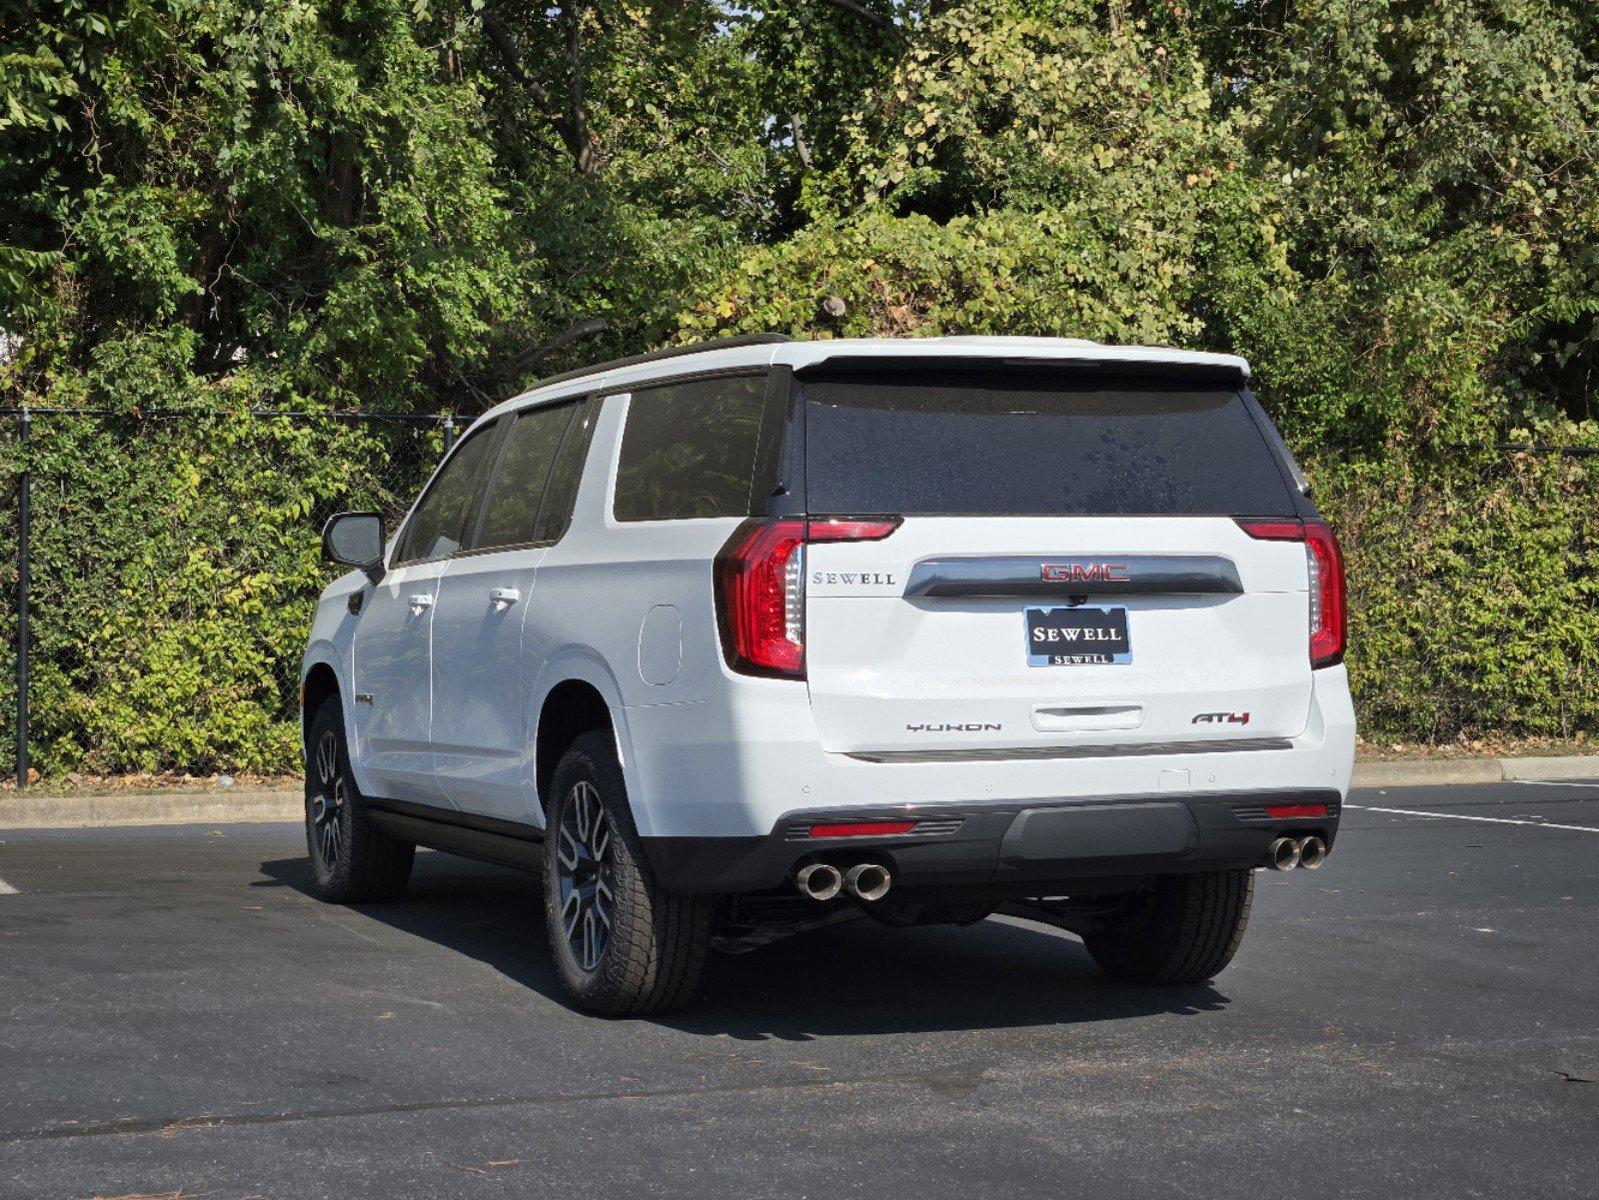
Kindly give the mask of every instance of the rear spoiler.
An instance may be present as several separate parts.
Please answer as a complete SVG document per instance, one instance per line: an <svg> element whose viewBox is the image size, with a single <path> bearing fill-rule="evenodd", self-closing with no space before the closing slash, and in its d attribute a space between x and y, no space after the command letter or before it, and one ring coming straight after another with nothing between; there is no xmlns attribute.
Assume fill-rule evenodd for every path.
<svg viewBox="0 0 1599 1200"><path fill-rule="evenodd" d="M1069 374L1126 386L1154 383L1200 388L1243 388L1248 382L1248 372L1234 364L1085 357L850 355L837 355L793 370L800 379L857 378L865 374L880 379L905 375L982 373L1000 369L1029 376L1043 383Z"/></svg>

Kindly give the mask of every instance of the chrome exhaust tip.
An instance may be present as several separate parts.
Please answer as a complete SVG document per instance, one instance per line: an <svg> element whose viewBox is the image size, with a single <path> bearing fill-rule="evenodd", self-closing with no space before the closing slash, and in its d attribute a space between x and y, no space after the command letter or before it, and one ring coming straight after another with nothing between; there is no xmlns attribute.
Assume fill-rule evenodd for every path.
<svg viewBox="0 0 1599 1200"><path fill-rule="evenodd" d="M845 885L852 895L864 901L877 901L889 892L891 885L891 875L885 867L875 863L862 863L850 868L844 878Z"/></svg>
<svg viewBox="0 0 1599 1200"><path fill-rule="evenodd" d="M845 880L837 868L828 863L812 863L800 869L795 876L795 885L801 893L816 901L826 901L838 896Z"/></svg>
<svg viewBox="0 0 1599 1200"><path fill-rule="evenodd" d="M1306 869L1317 869L1326 859L1328 852L1327 844L1320 838L1316 836L1310 836L1302 840L1299 847L1299 866Z"/></svg>
<svg viewBox="0 0 1599 1200"><path fill-rule="evenodd" d="M1267 856L1268 864L1273 870L1284 871L1292 870L1301 863L1301 845L1296 839L1285 837L1279 837L1270 844Z"/></svg>

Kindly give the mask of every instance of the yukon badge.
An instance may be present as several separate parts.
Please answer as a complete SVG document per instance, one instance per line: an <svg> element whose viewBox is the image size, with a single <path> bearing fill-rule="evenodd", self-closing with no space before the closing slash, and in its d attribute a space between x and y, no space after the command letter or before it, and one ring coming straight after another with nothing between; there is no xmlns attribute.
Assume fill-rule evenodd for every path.
<svg viewBox="0 0 1599 1200"><path fill-rule="evenodd" d="M1192 724L1228 724L1247 725L1250 720L1250 712L1212 712L1198 714L1193 717Z"/></svg>
<svg viewBox="0 0 1599 1200"><path fill-rule="evenodd" d="M914 733L957 733L998 732L1002 730L1002 724L986 722L970 722L966 723L911 723L906 725L906 731Z"/></svg>

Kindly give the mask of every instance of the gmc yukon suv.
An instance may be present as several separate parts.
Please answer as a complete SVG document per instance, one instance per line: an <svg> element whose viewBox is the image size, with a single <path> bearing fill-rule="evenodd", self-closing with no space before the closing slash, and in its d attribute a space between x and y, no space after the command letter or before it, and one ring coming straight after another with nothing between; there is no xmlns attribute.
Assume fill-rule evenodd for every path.
<svg viewBox="0 0 1599 1200"><path fill-rule="evenodd" d="M1201 982L1228 964L1246 927L1255 868L1315 867L1332 847L1353 761L1354 723L1344 666L1345 598L1340 549L1236 357L1052 339L797 340L761 335L615 362L554 379L485 413L452 448L391 541L377 513L340 513L323 530L328 556L353 568L321 596L303 666L308 846L318 891L340 904L393 898L405 885L418 844L540 872L551 953L576 1004L605 1015L655 1012L690 1000L708 950L745 951L787 934L866 916L894 925L976 921L1000 911L1068 929L1112 976L1150 984Z"/></svg>

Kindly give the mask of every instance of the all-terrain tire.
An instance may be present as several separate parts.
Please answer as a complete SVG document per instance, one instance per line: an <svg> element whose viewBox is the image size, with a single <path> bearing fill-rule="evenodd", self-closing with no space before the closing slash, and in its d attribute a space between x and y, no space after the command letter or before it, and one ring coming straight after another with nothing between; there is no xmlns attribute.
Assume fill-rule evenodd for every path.
<svg viewBox="0 0 1599 1200"><path fill-rule="evenodd" d="M1129 914L1108 930L1083 937L1089 953L1106 972L1120 980L1144 984L1192 985L1212 978L1227 966L1239 947L1248 922L1253 892L1253 872L1246 869L1158 877L1131 902Z"/></svg>
<svg viewBox="0 0 1599 1200"><path fill-rule="evenodd" d="M306 834L313 875L313 890L320 899L333 903L350 904L394 899L404 890L411 873L416 846L384 833L374 825L351 772L341 706L336 694L323 699L312 718L306 744Z"/></svg>
<svg viewBox="0 0 1599 1200"><path fill-rule="evenodd" d="M668 1011L686 1005L698 987L710 944L714 902L705 897L672 895L659 886L643 853L628 804L622 773L609 731L595 730L579 736L560 761L553 775L546 829L544 886L546 922L552 955L562 981L578 1007L604 1016L635 1016ZM604 927L603 944L585 940L578 924L586 921L595 933ZM608 905L605 919L588 916L600 902ZM597 956L589 966L580 960L586 955Z"/></svg>

